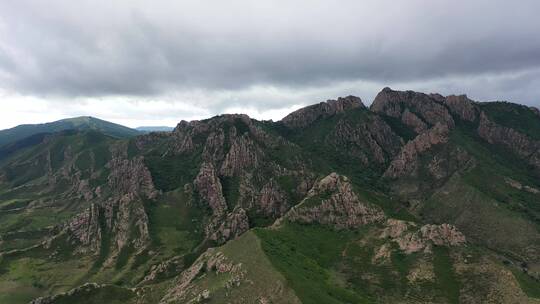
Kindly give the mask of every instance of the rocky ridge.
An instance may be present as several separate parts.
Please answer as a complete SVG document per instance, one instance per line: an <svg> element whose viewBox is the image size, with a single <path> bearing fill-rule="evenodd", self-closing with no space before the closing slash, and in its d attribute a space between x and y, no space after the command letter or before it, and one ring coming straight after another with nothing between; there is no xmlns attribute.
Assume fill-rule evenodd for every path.
<svg viewBox="0 0 540 304"><path fill-rule="evenodd" d="M443 246L459 246L465 244L466 240L465 236L454 226L449 224L443 224L439 225L427 224L417 228L416 224L412 222L408 222L394 219L388 219L386 223L386 227L379 237L389 239L398 244L399 248L407 254L421 251L426 252L432 252L432 245Z"/></svg>
<svg viewBox="0 0 540 304"><path fill-rule="evenodd" d="M383 176L390 178L396 178L408 175L417 175L418 165L418 159L419 155L436 145L447 143L448 141L449 130L447 126L439 123L432 128L426 131L404 145L399 154L392 161Z"/></svg>
<svg viewBox="0 0 540 304"><path fill-rule="evenodd" d="M365 107L360 98L353 96L349 96L345 97L341 97L336 100L330 100L302 108L296 111L291 113L282 119L281 122L288 127L293 128L304 128L318 119L329 117L339 113L342 113L349 110L357 108L365 108Z"/></svg>
<svg viewBox="0 0 540 304"><path fill-rule="evenodd" d="M317 223L330 226L339 229L353 229L371 223L378 222L384 219L384 215L382 211L376 207L366 202L362 202L353 190L348 178L334 173L332 173L315 184L313 188L309 191L307 196L301 203L294 207L281 219L274 225L279 225L285 220L302 223Z"/></svg>
<svg viewBox="0 0 540 304"><path fill-rule="evenodd" d="M479 125L477 131L479 136L491 144L496 144L501 145L514 152L515 154L524 159L540 173L540 141L536 141L521 133L513 129L499 125L491 120L486 113L482 112L480 114Z"/></svg>
<svg viewBox="0 0 540 304"><path fill-rule="evenodd" d="M426 125L433 126L441 124L451 128L455 125L453 118L446 107L434 97L426 94L412 91L395 91L386 87L376 96L370 108L373 112L382 114L401 119L403 123L417 130L425 129Z"/></svg>

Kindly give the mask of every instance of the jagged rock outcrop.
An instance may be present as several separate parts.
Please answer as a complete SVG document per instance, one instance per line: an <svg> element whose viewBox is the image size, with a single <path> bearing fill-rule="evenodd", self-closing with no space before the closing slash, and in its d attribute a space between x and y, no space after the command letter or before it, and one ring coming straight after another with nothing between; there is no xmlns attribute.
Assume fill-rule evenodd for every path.
<svg viewBox="0 0 540 304"><path fill-rule="evenodd" d="M196 121L189 122L182 120L173 131L171 134L174 139L172 147L174 154L181 154L187 152L191 152L194 150L193 135L193 127L198 125L198 122Z"/></svg>
<svg viewBox="0 0 540 304"><path fill-rule="evenodd" d="M463 245L466 241L465 237L455 226L448 224L435 225L431 224L424 225L418 229L415 223L392 219L388 219L386 223L386 227L383 231L380 237L390 239L398 244L399 248L403 251L408 254L421 251L430 252L433 245L442 246L458 246Z"/></svg>
<svg viewBox="0 0 540 304"><path fill-rule="evenodd" d="M171 144L172 152L175 154L189 153L193 152L206 142L201 142L201 139L206 138L212 133L212 138L210 138L209 147L210 150L223 148L223 142L221 140L219 132L223 132L224 126L233 126L238 123L239 123L248 128L252 124L249 116L242 114L227 114L214 117L210 119L201 121L196 120L188 122L186 121L181 121L173 131L171 135L173 139ZM208 152L204 155L208 156Z"/></svg>
<svg viewBox="0 0 540 304"><path fill-rule="evenodd" d="M450 110L451 113L457 115L461 119L465 121L474 122L478 117L479 112L475 105L473 101L468 98L467 95L450 95L445 98L444 102Z"/></svg>
<svg viewBox="0 0 540 304"><path fill-rule="evenodd" d="M527 185L524 185L519 182L508 177L505 177L505 182L511 186L512 187L519 190L523 190L530 193L535 194L540 194L540 190L531 186Z"/></svg>
<svg viewBox="0 0 540 304"><path fill-rule="evenodd" d="M231 138L235 138L222 164L220 171L223 176L231 176L240 174L244 170L249 168L252 169L258 166L259 162L259 156L262 152L249 137L247 133L237 138L235 133ZM230 130L236 133L235 128Z"/></svg>
<svg viewBox="0 0 540 304"><path fill-rule="evenodd" d="M392 162L385 172L383 177L392 178L396 178L408 175L415 175L418 168L418 158L420 154L436 145L442 144L448 142L449 128L443 124L437 124L432 128L425 132L419 135L411 141L410 141L402 148L400 152Z"/></svg>
<svg viewBox="0 0 540 304"><path fill-rule="evenodd" d="M271 178L269 182L264 185L260 192L259 208L264 215L272 217L278 217L284 214L289 208L289 203L287 200L285 192L281 189L275 179Z"/></svg>
<svg viewBox="0 0 540 304"><path fill-rule="evenodd" d="M109 250L110 254L108 258L109 263L113 261L124 247L131 246L135 251L143 249L150 242L148 216L142 203L142 199L154 199L160 194L155 188L149 171L144 164L142 157L135 157L127 160L126 145L119 145L111 147L112 159L105 165L110 171L106 185L102 185L95 190L96 195L101 195L101 186L108 188L107 195L100 203L91 203L89 207L69 220L66 224L60 225L61 228L59 234L52 237L54 239L61 235L66 234L69 240L75 247L74 254L81 254L90 253L96 255L100 253L100 249L104 245L102 241L104 234L110 235L110 242L105 246L110 246ZM46 246L50 245L50 240Z"/></svg>
<svg viewBox="0 0 540 304"><path fill-rule="evenodd" d="M318 223L331 226L337 229L343 229L356 228L369 223L378 222L384 219L384 213L378 208L366 202L362 202L354 192L348 178L334 173L332 173L319 181L309 192L307 196L301 203L294 207L281 219L276 222L278 226L282 220L286 220L303 223Z"/></svg>
<svg viewBox="0 0 540 304"><path fill-rule="evenodd" d="M226 137L223 129L219 129L211 132L208 136L205 143L202 154L202 159L207 162L220 162L224 160L225 154L224 150Z"/></svg>
<svg viewBox="0 0 540 304"><path fill-rule="evenodd" d="M234 239L249 229L249 222L248 217L245 210L240 207L236 207L233 211L229 213L222 219L218 218L214 218L211 222L206 229L206 233L209 239L218 243L218 244L222 244L229 240Z"/></svg>
<svg viewBox="0 0 540 304"><path fill-rule="evenodd" d="M511 128L505 127L498 124L489 119L488 115L484 112L481 111L479 125L477 131L478 135L489 143L494 144L501 145L514 152L518 156L522 158L532 166L540 173L540 141L534 140L523 134Z"/></svg>
<svg viewBox="0 0 540 304"><path fill-rule="evenodd" d="M112 200L105 204L105 215L107 227L111 232L112 236L112 251L111 259L114 259L119 252L126 246L131 246L137 251L141 250L150 242L149 229L149 223L148 216L141 201L125 195L121 200L117 202Z"/></svg>
<svg viewBox="0 0 540 304"><path fill-rule="evenodd" d="M198 193L205 203L212 209L213 215L217 217L221 216L225 214L227 210L227 205L224 197L222 191L222 186L220 181L216 173L214 166L210 163L207 162L202 164L199 172L194 182L194 186Z"/></svg>
<svg viewBox="0 0 540 304"><path fill-rule="evenodd" d="M407 122L412 123L408 126L417 129L420 125L417 120L413 118L410 114L405 114L405 119L403 115L405 111L409 111L423 121L431 126L438 124L442 124L450 128L454 127L455 123L447 108L442 103L432 96L422 93L411 91L394 91L386 86L375 98L370 108L373 112L383 114L400 119L405 123Z"/></svg>
<svg viewBox="0 0 540 304"><path fill-rule="evenodd" d="M194 186L202 199L212 210L212 214L205 228L205 233L208 239L215 241L220 245L228 240L235 238L249 229L249 221L246 213L244 209L238 206L231 212L227 214L228 207L222 192L222 186L213 166L211 163L203 163L199 172L194 182Z"/></svg>
<svg viewBox="0 0 540 304"><path fill-rule="evenodd" d="M332 116L339 113L342 113L348 110L358 108L365 108L365 107L360 98L353 96L349 96L345 97L341 97L336 100L330 100L306 107L293 112L288 115L280 121L289 128L303 128L309 125L318 119Z"/></svg>
<svg viewBox="0 0 540 304"><path fill-rule="evenodd" d="M173 286L160 301L161 304L168 303L176 303L180 302L191 303L197 303L210 298L212 294L207 290L199 291L192 283L202 272L211 273L214 275L220 275L227 274L228 279L225 283L225 287L232 288L240 285L246 276L247 273L240 262L236 264L228 259L223 253L212 248L204 253L195 261L193 265L184 271L175 282Z"/></svg>
<svg viewBox="0 0 540 304"><path fill-rule="evenodd" d="M424 122L417 116L411 112L410 113L409 109L405 109L402 113L401 117L401 121L406 125L412 128L418 134L422 133L423 132L428 129L428 125Z"/></svg>
<svg viewBox="0 0 540 304"><path fill-rule="evenodd" d="M108 179L108 185L113 191L113 195L117 197L127 195L140 196L152 199L156 198L159 193L155 188L152 179L151 173L145 165L142 157L135 157L131 159L128 159L124 156L116 156L105 166L111 170Z"/></svg>
<svg viewBox="0 0 540 304"><path fill-rule="evenodd" d="M336 124L334 131L329 134L325 140L326 145L335 146L342 153L346 153L355 158L360 159L362 165L367 166L374 162L381 164L386 163L398 153L403 143L402 139L392 131L392 129L379 116L372 116L359 125L351 123L347 121L341 120ZM340 149L343 147L348 147L345 149Z"/></svg>
<svg viewBox="0 0 540 304"><path fill-rule="evenodd" d="M149 284L161 279L165 279L171 277L180 273L184 270L185 265L183 256L176 256L165 261L158 264L152 265L148 273L139 284L140 285Z"/></svg>
<svg viewBox="0 0 540 304"><path fill-rule="evenodd" d="M101 246L102 234L100 223L100 216L102 212L100 208L97 204L91 204L90 207L74 217L67 223L66 228L71 240L76 242L82 246L77 246L76 253L87 253L98 254Z"/></svg>

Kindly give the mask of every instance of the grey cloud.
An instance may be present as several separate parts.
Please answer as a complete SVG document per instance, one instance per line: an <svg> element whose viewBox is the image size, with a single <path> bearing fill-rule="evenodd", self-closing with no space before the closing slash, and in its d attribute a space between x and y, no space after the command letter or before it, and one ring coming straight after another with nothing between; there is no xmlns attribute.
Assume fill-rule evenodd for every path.
<svg viewBox="0 0 540 304"><path fill-rule="evenodd" d="M7 0L0 3L0 88L26 94L46 97L98 97L119 95L148 97L172 95L176 92L205 91L204 102L196 105L218 111L234 106L248 105L263 109L279 108L292 104L290 98L277 99L264 92L242 95L254 87L275 87L304 102L306 98L327 97L326 93L347 91L342 84L364 84L356 90L371 97L375 85L425 87L422 83L433 85L429 90L467 89L472 96L491 97L487 89L501 94L500 99L520 98L524 102L531 102L538 93L539 73L529 71L540 68L539 2L526 0L512 3L507 1L355 1L151 1L47 1Z"/></svg>

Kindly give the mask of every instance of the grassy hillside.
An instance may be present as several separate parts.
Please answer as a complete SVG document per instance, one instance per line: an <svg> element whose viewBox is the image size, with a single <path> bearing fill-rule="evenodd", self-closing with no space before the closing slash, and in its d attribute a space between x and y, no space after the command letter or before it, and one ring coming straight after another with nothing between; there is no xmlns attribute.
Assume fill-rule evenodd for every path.
<svg viewBox="0 0 540 304"><path fill-rule="evenodd" d="M30 136L43 133L53 133L68 130L95 130L114 137L123 138L139 135L139 131L117 124L92 117L86 116L82 117L70 118L48 123L40 124L36 124L20 125L10 129L0 130L0 147L16 142Z"/></svg>

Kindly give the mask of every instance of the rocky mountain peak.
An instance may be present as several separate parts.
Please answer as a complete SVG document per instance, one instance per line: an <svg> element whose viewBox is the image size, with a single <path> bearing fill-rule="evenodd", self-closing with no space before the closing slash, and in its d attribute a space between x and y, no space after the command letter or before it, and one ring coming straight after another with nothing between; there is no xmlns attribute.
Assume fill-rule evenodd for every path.
<svg viewBox="0 0 540 304"><path fill-rule="evenodd" d="M467 95L450 95L445 98L445 103L453 114L457 115L460 119L472 122L476 120L478 116L478 109L474 106L473 101L468 98Z"/></svg>
<svg viewBox="0 0 540 304"><path fill-rule="evenodd" d="M291 128L304 128L318 119L332 116L352 109L361 108L366 108L359 97L353 96L348 96L346 97L340 97L336 100L330 100L313 105L305 107L291 113L281 120L282 123Z"/></svg>
<svg viewBox="0 0 540 304"><path fill-rule="evenodd" d="M232 124L240 122L247 126L251 126L253 124L250 117L245 114L223 114L207 119L203 120L199 120L187 121L183 120L179 122L173 132L178 133L184 133L190 131L193 133L200 133L207 132L214 129L222 127L226 124Z"/></svg>
<svg viewBox="0 0 540 304"><path fill-rule="evenodd" d="M294 207L287 213L283 219L295 222L304 223L318 223L340 229L355 228L367 224L380 221L385 218L384 213L378 208L366 202L361 201L354 191L349 179L334 172L318 181L309 192L307 196L301 203ZM280 221L275 224L279 225Z"/></svg>
<svg viewBox="0 0 540 304"><path fill-rule="evenodd" d="M376 96L370 108L373 112L401 119L404 124L418 131L425 129L424 123L433 126L438 123L443 124L451 128L454 126L454 121L448 110L437 95L429 95L422 93L411 91L395 91L387 87L380 92Z"/></svg>

